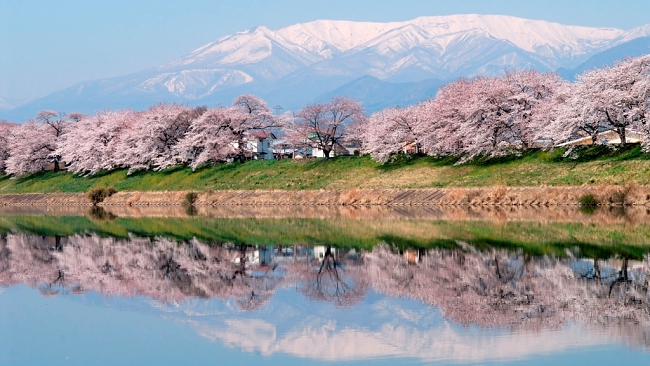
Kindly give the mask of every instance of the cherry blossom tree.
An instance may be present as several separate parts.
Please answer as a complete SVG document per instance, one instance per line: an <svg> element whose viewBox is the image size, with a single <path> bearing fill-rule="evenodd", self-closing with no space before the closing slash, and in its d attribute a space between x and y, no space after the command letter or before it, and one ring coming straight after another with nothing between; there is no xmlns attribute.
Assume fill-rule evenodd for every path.
<svg viewBox="0 0 650 366"><path fill-rule="evenodd" d="M263 131L279 126L277 121L264 101L254 96L248 95L242 95L235 99L232 107L224 107L209 109L198 118L192 122L185 137L178 142L175 152L180 161L187 163L193 168L206 163L231 160L244 161L248 154L248 141L249 133L256 131Z"/></svg>
<svg viewBox="0 0 650 366"><path fill-rule="evenodd" d="M10 155L6 162L6 171L11 174L19 175L41 171L46 169L52 164L54 171L60 170L61 156L57 151L57 148L61 142L63 136L67 133L70 128L71 121L66 116L50 110L45 110L38 113L35 121L30 121L13 129L9 139L8 146Z"/></svg>
<svg viewBox="0 0 650 366"><path fill-rule="evenodd" d="M120 165L129 167L129 172L142 169L161 169L178 164L175 158L174 147L184 137L192 122L199 117L206 111L206 107L191 108L176 104L161 103L154 106L144 112L136 114L135 120L131 128L122 131L122 136L120 136L119 153L117 157Z"/></svg>
<svg viewBox="0 0 650 366"><path fill-rule="evenodd" d="M364 152L369 153L372 158L383 163L387 161L389 157L403 151L409 146L413 146L417 154L421 145L421 138L419 128L418 107L401 108L397 107L395 108L388 108L371 115L369 119L369 125L365 133Z"/></svg>
<svg viewBox="0 0 650 366"><path fill-rule="evenodd" d="M470 84L465 78L441 87L435 98L422 102L413 107L413 114L417 116L418 123L414 128L420 135L420 143L423 149L428 155L437 156L460 155L466 140L459 130L465 120L463 108Z"/></svg>
<svg viewBox="0 0 650 366"><path fill-rule="evenodd" d="M234 160L243 161L245 160L248 148L248 143L249 133L255 131L266 131L272 128L280 127L279 121L272 113L270 109L264 101L252 95L242 95L233 100L233 117L227 131L232 137L231 144L235 149L235 153L232 157Z"/></svg>
<svg viewBox="0 0 650 366"><path fill-rule="evenodd" d="M63 138L60 146L57 151L65 162L69 171L79 174L87 174L92 175L104 170L111 170L121 166L122 162L118 157L121 152L120 138L129 134L134 123L136 114L130 110L120 110L116 111L102 111L93 116L76 116L79 120Z"/></svg>
<svg viewBox="0 0 650 366"><path fill-rule="evenodd" d="M601 123L616 130L620 137L621 145L626 144L626 128L633 127L641 127L647 124L648 106L648 98L650 87L650 54L636 58L631 58L617 63L613 66L589 71L578 77L574 92L578 99L577 103L579 117L594 123Z"/></svg>
<svg viewBox="0 0 650 366"><path fill-rule="evenodd" d="M9 136L13 128L17 126L16 124L9 123L3 120L0 120L0 173L4 172L6 168L6 161L9 156L9 150L8 146L9 142Z"/></svg>
<svg viewBox="0 0 650 366"><path fill-rule="evenodd" d="M556 74L543 74L536 71L518 71L509 73L501 77L481 77L473 80L463 89L465 102L461 106L462 119L458 132L467 139L463 149L468 159L480 155L492 156L502 154L514 149L525 149L531 146L535 133L534 117L538 112L538 108L548 106L540 101L551 97L562 82Z"/></svg>
<svg viewBox="0 0 650 366"><path fill-rule="evenodd" d="M540 127L537 130L537 138L551 141L553 145L577 138L588 136L592 138L592 143L596 143L598 134L605 127L605 123L599 119L583 118L582 110L585 105L582 98L577 92L578 85L564 82L558 89L554 96L544 101L546 104L545 112L536 116L536 121Z"/></svg>
<svg viewBox="0 0 650 366"><path fill-rule="evenodd" d="M544 117L549 115L554 95L564 84L556 74L544 74L534 71L515 71L499 77L481 77L470 80L460 79L441 88L436 97L403 110L392 108L375 114L366 134L368 142L373 141L367 149L376 159L383 161L396 151L395 144L402 145L409 141L429 155L464 155L465 160L478 156L491 156L503 154L513 150L529 148L538 135L537 131L545 126Z"/></svg>
<svg viewBox="0 0 650 366"><path fill-rule="evenodd" d="M299 111L296 115L296 119L288 123L285 127L285 131L289 139L294 145L298 146L302 145L322 150L325 158L329 158L336 144L344 141L346 134L346 125L358 120L366 119L363 109L360 104L352 99L344 97L337 97L332 99L329 103L308 105Z"/></svg>

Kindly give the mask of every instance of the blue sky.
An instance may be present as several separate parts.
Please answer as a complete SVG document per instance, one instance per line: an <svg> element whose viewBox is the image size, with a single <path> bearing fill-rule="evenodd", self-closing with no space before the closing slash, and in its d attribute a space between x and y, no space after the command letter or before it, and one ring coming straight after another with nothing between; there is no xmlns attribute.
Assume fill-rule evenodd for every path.
<svg viewBox="0 0 650 366"><path fill-rule="evenodd" d="M576 25L630 29L650 22L650 0L607 1L603 0L553 0L532 2L517 0L474 1L426 0L282 0L272 1L250 0L194 0L178 1L122 0L100 1L74 0L0 0L0 97L18 99L39 97L79 82L122 75L157 66L183 55L219 37L259 25L274 29L293 24L319 19L331 19L365 21L401 21L423 16L469 13L509 15Z"/></svg>

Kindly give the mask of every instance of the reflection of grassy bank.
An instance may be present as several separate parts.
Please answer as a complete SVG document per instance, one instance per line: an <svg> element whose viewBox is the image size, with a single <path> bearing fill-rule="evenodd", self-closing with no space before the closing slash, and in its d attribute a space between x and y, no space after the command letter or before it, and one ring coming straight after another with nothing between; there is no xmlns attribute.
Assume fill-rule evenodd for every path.
<svg viewBox="0 0 650 366"><path fill-rule="evenodd" d="M65 236L78 233L93 232L104 236L127 237L130 233L137 236L163 236L186 241L194 237L206 242L231 242L235 243L287 245L302 244L329 244L348 247L370 248L381 242L387 242L402 248L407 247L427 248L455 246L455 240L461 240L483 247L497 246L522 249L533 254L554 254L560 256L566 255L566 250L580 249L581 254L598 257L608 257L617 252L638 259L650 246L650 225L559 223L466 221L400 220L356 220L332 218L326 220L299 218L262 219L248 218L234 219L201 217L175 218L91 218L79 216L0 216L0 233L17 231L47 236Z"/></svg>
<svg viewBox="0 0 650 366"><path fill-rule="evenodd" d="M179 190L184 191L277 189L288 190L318 189L468 187L478 187L498 185L511 186L554 186L591 184L604 185L630 183L643 185L650 184L650 162L639 146L631 145L621 151L602 146L582 148L570 157L563 157L565 149L557 149L551 152L537 151L526 152L520 157L501 158L454 166L455 159L425 157L410 159L398 159L394 162L383 165L371 161L369 157L344 157L327 160L322 159L270 161L253 161L242 164L221 164L192 171L188 168L179 167L157 172L139 172L130 176L126 176L126 170L117 170L96 175L92 177L80 177L64 172L45 172L15 179L0 175L0 193L55 192L83 192L95 187L114 187L119 191L146 191Z"/></svg>

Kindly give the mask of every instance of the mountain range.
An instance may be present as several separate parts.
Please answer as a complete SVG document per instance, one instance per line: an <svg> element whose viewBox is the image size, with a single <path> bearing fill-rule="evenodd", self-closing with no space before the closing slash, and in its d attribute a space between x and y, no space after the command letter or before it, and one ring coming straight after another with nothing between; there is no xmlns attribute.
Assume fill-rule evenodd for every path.
<svg viewBox="0 0 650 366"><path fill-rule="evenodd" d="M391 105L408 105L433 96L440 85L455 78L499 74L509 69L537 69L541 71L559 71L561 75L569 79L587 69L610 63L614 60L650 52L650 24L627 31L613 28L592 28L498 15L470 15L423 17L403 22L378 23L322 20L294 25L274 30L261 26L223 37L173 61L155 68L116 78L84 82L16 107L0 99L0 118L20 121L33 116L39 109L52 109L69 112L75 110L88 113L107 108L127 108L142 109L161 101L178 102L194 105L228 105L237 94L250 93L261 96L271 105L278 105L291 110L337 95L344 95L358 98L370 112Z"/></svg>

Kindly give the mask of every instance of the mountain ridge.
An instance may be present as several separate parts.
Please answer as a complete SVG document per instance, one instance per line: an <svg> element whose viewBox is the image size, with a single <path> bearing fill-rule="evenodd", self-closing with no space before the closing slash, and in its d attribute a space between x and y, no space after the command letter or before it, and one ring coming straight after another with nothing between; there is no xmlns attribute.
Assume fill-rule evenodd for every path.
<svg viewBox="0 0 650 366"><path fill-rule="evenodd" d="M509 69L537 69L541 71L554 71L559 68L572 69L596 54L638 38L650 35L650 24L626 31L614 28L593 28L497 15L464 14L460 15L420 17L408 21L387 23L319 20L291 25L274 30L261 26L224 36L166 64L121 77L86 82L61 90L0 115L33 116L37 109L58 109L78 105L77 109L88 114L97 109L130 107L137 109L146 108L147 104L165 101L192 104L228 104L237 94L246 93L256 94L268 100L270 104L280 103L286 108L295 109L367 74L389 83L418 82L431 79L444 80L481 75L497 75Z"/></svg>

